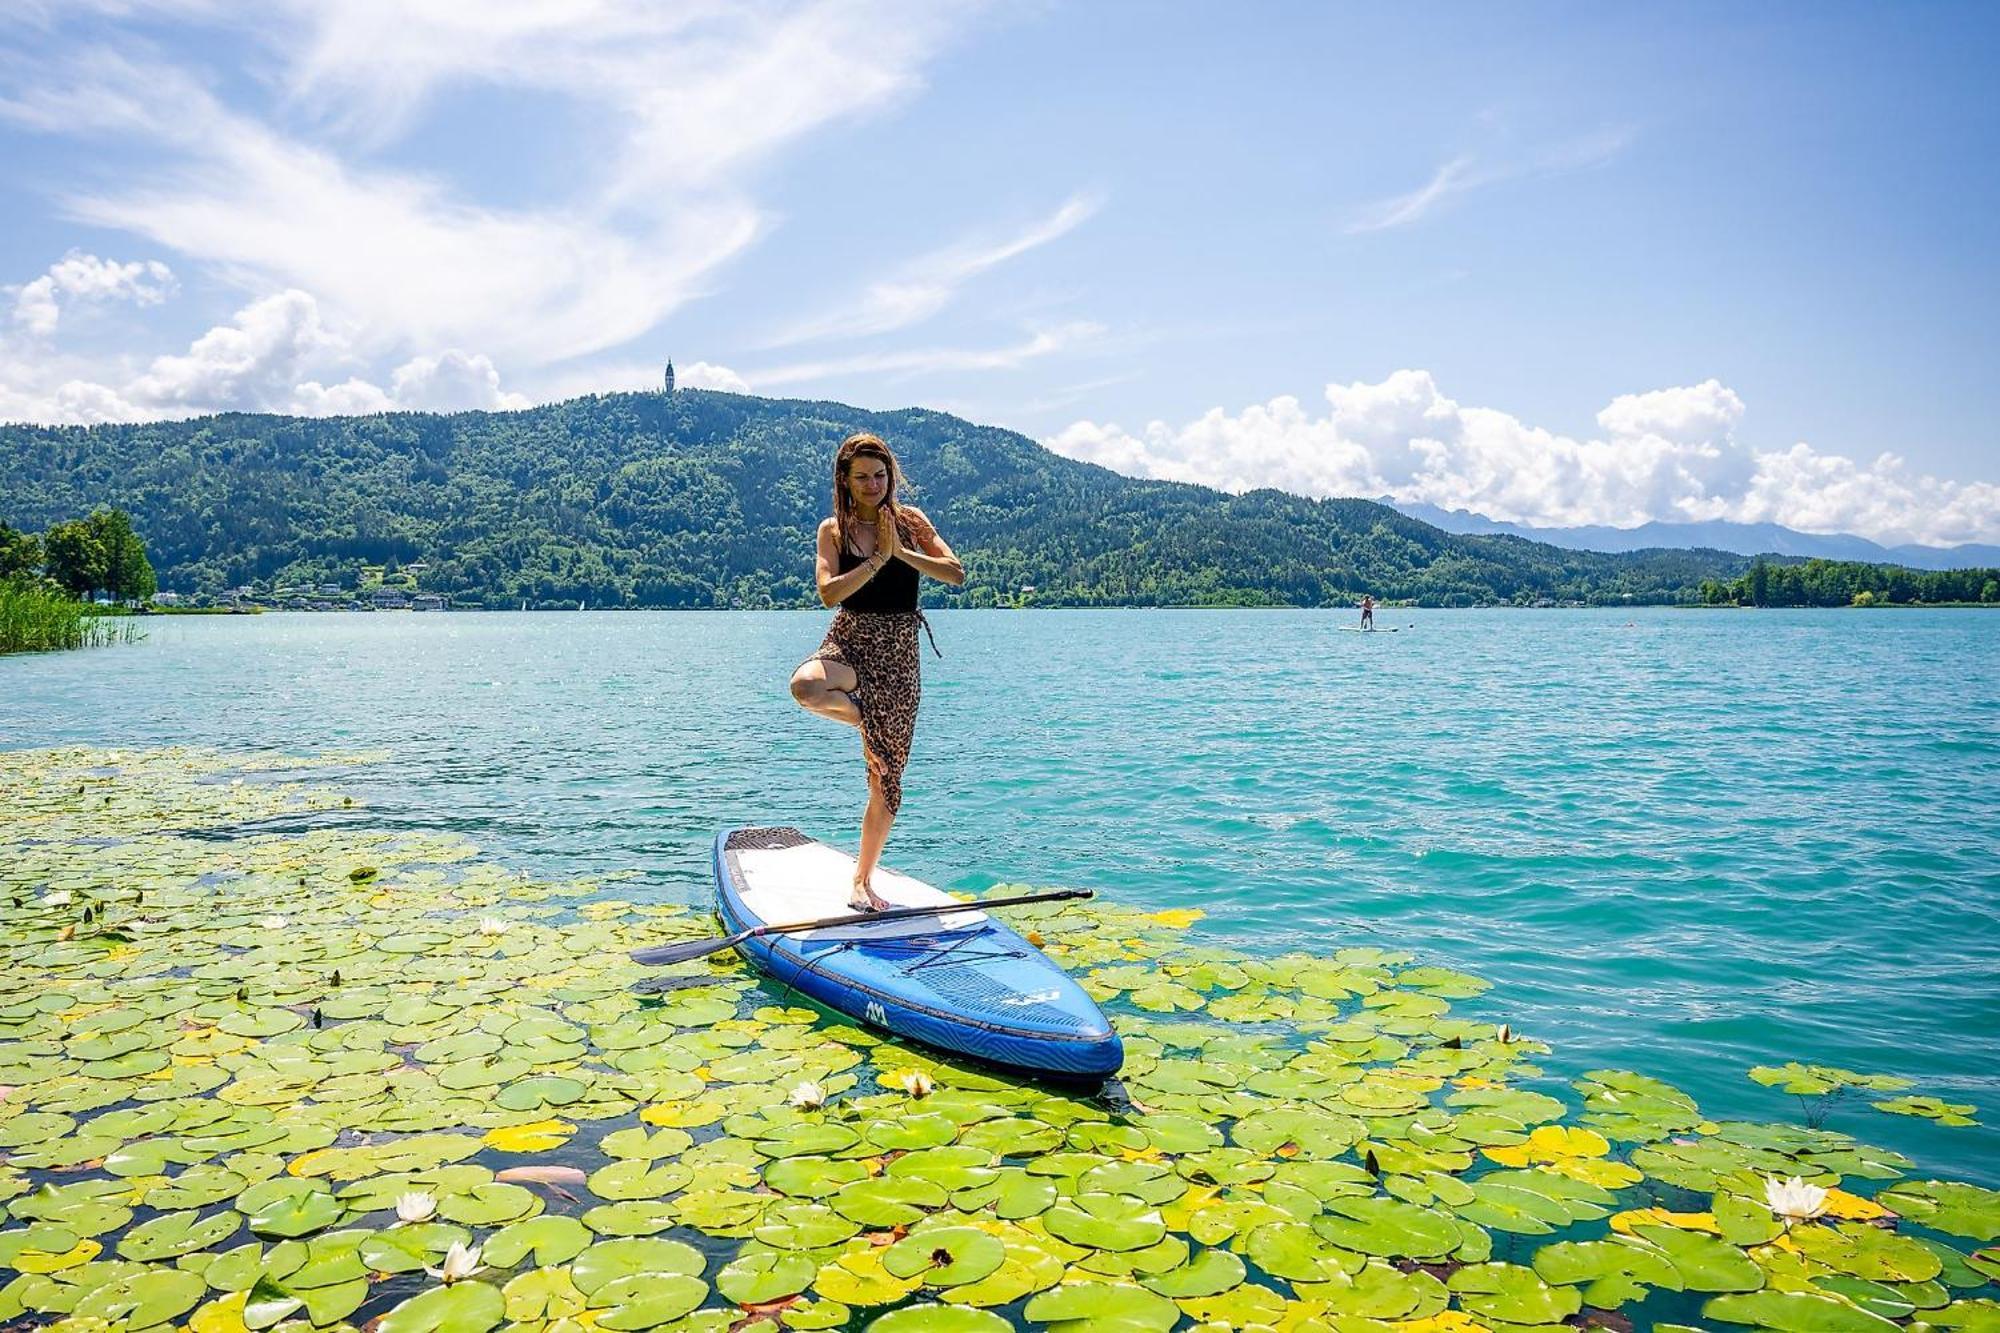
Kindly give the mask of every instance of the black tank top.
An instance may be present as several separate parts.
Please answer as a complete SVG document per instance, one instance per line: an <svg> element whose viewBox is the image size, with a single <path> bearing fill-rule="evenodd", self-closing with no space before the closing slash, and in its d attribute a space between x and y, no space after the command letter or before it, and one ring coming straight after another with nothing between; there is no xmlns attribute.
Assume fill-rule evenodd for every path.
<svg viewBox="0 0 2000 1333"><path fill-rule="evenodd" d="M916 569L904 561L891 559L870 579L841 603L843 607L855 612L913 612L918 609L919 575ZM844 540L839 556L839 574L847 573L873 558L855 553ZM898 518L899 539L906 544L910 543L908 527Z"/></svg>

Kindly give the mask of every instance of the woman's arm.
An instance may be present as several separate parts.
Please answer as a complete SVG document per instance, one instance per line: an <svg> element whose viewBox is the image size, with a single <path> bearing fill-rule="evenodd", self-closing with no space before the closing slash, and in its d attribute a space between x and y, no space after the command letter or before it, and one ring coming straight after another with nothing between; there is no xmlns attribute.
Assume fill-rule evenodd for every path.
<svg viewBox="0 0 2000 1333"><path fill-rule="evenodd" d="M887 563L887 557L879 553L856 568L844 574L839 573L839 541L836 522L828 518L819 528L816 564L816 583L824 606L836 606L861 588Z"/></svg>
<svg viewBox="0 0 2000 1333"><path fill-rule="evenodd" d="M895 555L921 572L953 585L962 585L965 579L965 571L961 562L924 514L913 506L898 506L909 521L913 537L922 549L901 545Z"/></svg>

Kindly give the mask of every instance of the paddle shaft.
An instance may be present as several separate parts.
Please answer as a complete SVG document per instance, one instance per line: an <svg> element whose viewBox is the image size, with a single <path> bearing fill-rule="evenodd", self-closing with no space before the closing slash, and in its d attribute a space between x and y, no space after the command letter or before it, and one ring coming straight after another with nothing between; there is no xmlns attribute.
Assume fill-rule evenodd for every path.
<svg viewBox="0 0 2000 1333"><path fill-rule="evenodd" d="M976 911L994 907L1090 898L1095 892L1087 889L1068 889L1043 893L974 901L959 901L919 907L894 908L870 913L858 912L807 921L757 926L720 939L689 942L633 951L631 957L639 963L658 964L688 961L738 946L751 939L769 935L848 925L877 923L961 911Z"/></svg>

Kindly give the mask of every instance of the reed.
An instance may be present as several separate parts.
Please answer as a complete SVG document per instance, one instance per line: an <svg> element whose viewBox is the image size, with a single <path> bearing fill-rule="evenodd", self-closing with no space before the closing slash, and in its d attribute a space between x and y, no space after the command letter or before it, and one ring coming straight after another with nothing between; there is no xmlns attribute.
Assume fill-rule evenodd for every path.
<svg viewBox="0 0 2000 1333"><path fill-rule="evenodd" d="M138 637L136 625L129 619L100 616L90 607L40 582L13 578L0 580L0 653L56 650L132 641Z"/></svg>

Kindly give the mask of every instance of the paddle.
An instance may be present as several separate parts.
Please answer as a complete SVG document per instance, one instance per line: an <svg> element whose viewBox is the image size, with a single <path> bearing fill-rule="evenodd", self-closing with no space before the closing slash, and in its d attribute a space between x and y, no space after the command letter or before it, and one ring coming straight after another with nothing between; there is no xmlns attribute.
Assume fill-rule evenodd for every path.
<svg viewBox="0 0 2000 1333"><path fill-rule="evenodd" d="M993 907L1093 897L1094 891L1085 889L1068 890L993 899L953 902L919 907L897 908L869 913L855 912L839 916L785 924L768 924L744 930L729 936L691 941L633 951L630 956L634 961L649 965L667 965L697 959L738 946L751 939L767 935L846 925L892 921L958 911L976 911Z"/></svg>

